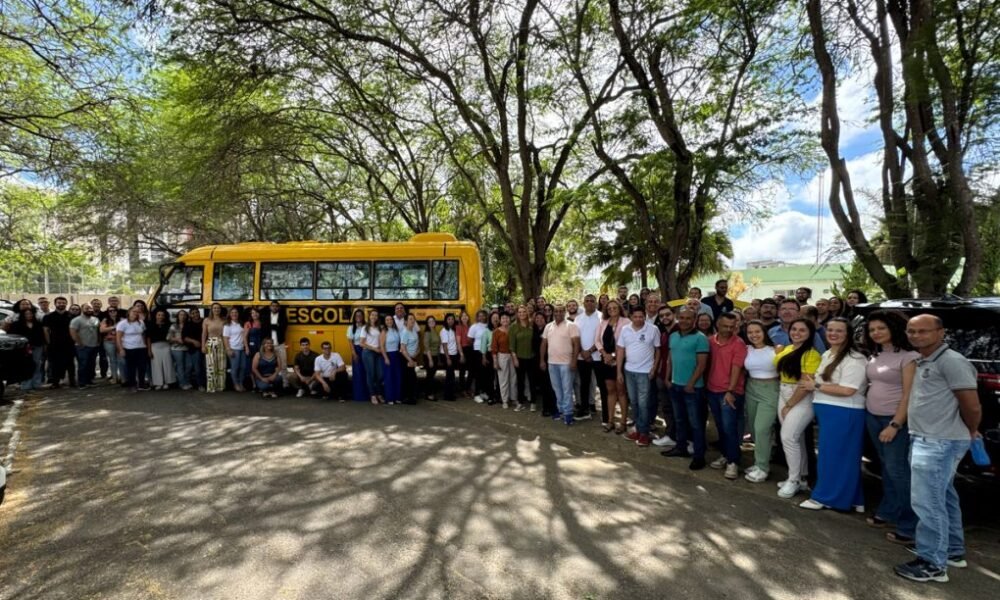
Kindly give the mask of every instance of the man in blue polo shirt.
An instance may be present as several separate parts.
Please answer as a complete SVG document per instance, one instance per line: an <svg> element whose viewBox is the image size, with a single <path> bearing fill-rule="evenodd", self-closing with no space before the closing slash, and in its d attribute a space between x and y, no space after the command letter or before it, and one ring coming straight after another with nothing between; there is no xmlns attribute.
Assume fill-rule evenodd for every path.
<svg viewBox="0 0 1000 600"><path fill-rule="evenodd" d="M710 348L708 338L695 329L696 312L684 306L675 313L678 329L669 335L669 352L666 381L669 385L673 411L676 422L676 447L660 454L670 457L693 457L689 467L693 471L705 468L706 437L705 430L707 410L702 392L704 387L703 375L707 366ZM694 455L687 453L688 428L693 432Z"/></svg>

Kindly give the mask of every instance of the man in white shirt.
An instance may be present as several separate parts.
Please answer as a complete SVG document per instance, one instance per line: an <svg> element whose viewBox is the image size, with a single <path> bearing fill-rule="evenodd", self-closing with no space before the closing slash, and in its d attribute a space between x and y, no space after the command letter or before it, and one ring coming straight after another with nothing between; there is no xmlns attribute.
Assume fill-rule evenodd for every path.
<svg viewBox="0 0 1000 600"><path fill-rule="evenodd" d="M645 321L655 326L657 323L659 309L661 305L661 299L659 293L652 292L647 296L644 308L645 306Z"/></svg>
<svg viewBox="0 0 1000 600"><path fill-rule="evenodd" d="M651 443L650 402L655 401L655 396L650 394L651 380L655 378L656 368L659 362L660 344L660 332L656 326L646 322L644 309L636 306L630 313L631 325L623 328L616 343L618 381L626 385L631 411L636 423L636 429L626 435L626 439L633 441L640 447L646 447Z"/></svg>
<svg viewBox="0 0 1000 600"><path fill-rule="evenodd" d="M587 294L584 299L584 308L583 312L578 313L574 322L579 331L580 339L580 351L577 364L578 384L577 396L580 400L575 416L577 420L591 419L594 408L594 402L592 377L595 373L595 367L601 359L595 343L596 333L601 320L601 315L596 309L596 297L592 294Z"/></svg>
<svg viewBox="0 0 1000 600"><path fill-rule="evenodd" d="M406 316L407 312L404 304L400 302L395 304L393 317L398 331L402 331L406 325Z"/></svg>
<svg viewBox="0 0 1000 600"><path fill-rule="evenodd" d="M471 351L469 355L465 357L465 364L468 370L468 378L463 386L461 381L459 382L461 387L466 391L473 388L474 382L476 385L475 396L486 395L487 390L478 390L479 373L482 366L483 357L480 349L480 340L484 333L488 328L488 313L482 309L476 313L475 322L469 328L466 334L471 344Z"/></svg>
<svg viewBox="0 0 1000 600"><path fill-rule="evenodd" d="M315 381L319 383L328 399L338 399L343 403L351 393L347 383L346 364L339 354L331 351L332 347L331 342L325 341L321 344L322 354L316 357L314 365L314 373Z"/></svg>
<svg viewBox="0 0 1000 600"><path fill-rule="evenodd" d="M270 301L270 310L262 316L263 333L266 337L270 337L274 343L275 353L277 357L280 377L284 379L287 372L287 349L285 337L288 325L286 316L280 304L277 300Z"/></svg>

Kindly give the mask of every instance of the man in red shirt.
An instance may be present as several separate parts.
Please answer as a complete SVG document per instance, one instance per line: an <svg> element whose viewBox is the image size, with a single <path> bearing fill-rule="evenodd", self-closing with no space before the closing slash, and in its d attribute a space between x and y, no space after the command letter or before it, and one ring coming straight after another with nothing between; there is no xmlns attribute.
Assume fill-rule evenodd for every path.
<svg viewBox="0 0 1000 600"><path fill-rule="evenodd" d="M717 469L725 469L725 475L727 479L735 480L739 475L740 441L741 433L739 423L744 410L745 398L744 390L745 382L744 363L748 352L746 344L736 334L736 318L731 312L720 315L716 323L718 333L709 338L710 354L707 385L709 404L719 435L720 444L723 455L709 465Z"/></svg>

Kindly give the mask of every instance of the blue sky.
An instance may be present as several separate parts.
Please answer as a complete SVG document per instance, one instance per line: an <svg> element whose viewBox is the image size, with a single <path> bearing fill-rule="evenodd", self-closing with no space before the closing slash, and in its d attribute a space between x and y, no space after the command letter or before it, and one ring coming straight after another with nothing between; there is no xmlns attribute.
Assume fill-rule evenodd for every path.
<svg viewBox="0 0 1000 600"><path fill-rule="evenodd" d="M771 218L755 223L741 223L728 228L734 247L733 268L742 268L750 261L773 259L802 264L811 264L816 261L817 235L817 203L821 173L803 177L794 175L768 182L759 188L752 201L771 205ZM838 103L842 123L841 152L847 159L860 210L874 219L878 214L877 206L870 206L861 191L879 192L881 184L880 161L882 144L877 125L869 122L875 105L868 72L853 72L838 83ZM826 260L827 253L840 234L829 210L828 193L829 175L824 172L822 192L822 234L820 238L820 261ZM815 111L804 125L815 130L819 136L818 93L814 90L806 98ZM845 256L842 261L849 261L851 257Z"/></svg>

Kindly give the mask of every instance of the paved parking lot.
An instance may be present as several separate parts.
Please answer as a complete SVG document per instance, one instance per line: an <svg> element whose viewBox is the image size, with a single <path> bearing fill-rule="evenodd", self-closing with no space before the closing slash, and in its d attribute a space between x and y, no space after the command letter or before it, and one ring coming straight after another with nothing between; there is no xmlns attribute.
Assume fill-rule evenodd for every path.
<svg viewBox="0 0 1000 600"><path fill-rule="evenodd" d="M17 423L22 436L6 502L0 509L0 599L159 598L475 598L994 599L1000 597L1000 529L995 496L969 505L969 569L951 571L952 583L928 586L909 583L892 575L891 565L909 559L906 551L883 541L858 515L807 512L774 496L774 485L724 481L719 471L688 472L686 461L672 461L601 432L597 422L568 428L532 413L515 413L465 402L392 407L287 398L268 402L249 395L164 392L132 395L104 386L85 392L60 391L29 398Z"/></svg>

